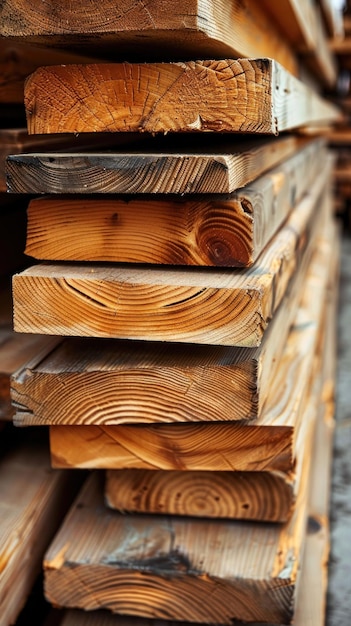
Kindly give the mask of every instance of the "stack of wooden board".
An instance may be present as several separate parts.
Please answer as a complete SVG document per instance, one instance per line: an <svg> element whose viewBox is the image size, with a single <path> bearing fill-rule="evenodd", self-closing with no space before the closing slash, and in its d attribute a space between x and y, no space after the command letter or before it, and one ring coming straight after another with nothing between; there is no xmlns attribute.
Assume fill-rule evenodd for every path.
<svg viewBox="0 0 351 626"><path fill-rule="evenodd" d="M97 40L105 53L119 40L119 54L134 50L129 63L91 63L40 68L27 80L24 94L30 135L88 134L123 142L124 146L65 152L50 151L11 155L7 163L8 188L12 193L48 194L29 202L26 252L42 262L13 277L14 321L16 331L67 337L54 340L47 354L37 354L11 377L16 425L49 425L52 463L57 467L108 469L106 482L94 471L45 557L45 594L53 604L90 610L103 607L126 615L211 623L231 623L235 620L285 624L298 617L298 591L308 509L309 476L317 421L322 425L333 377L323 364L332 357L332 322L337 272L337 237L331 214L331 164L323 139L276 134L332 122L339 113L296 77L300 69L289 38L272 21L268 36L253 40L260 18L270 23L268 10L252 0L246 8L214 0L201 6L171 7L158 2L121 13L115 22L111 6L108 30L100 21L108 8L89 13L90 31L81 1L75 8L70 35L62 25L59 9L51 22L35 3L25 17L19 1L10 17L8 1L1 8L5 36L24 38L24 42L90 45ZM322 21L311 7L309 22L299 19L298 2L284 2L294 19L295 33L317 79L332 86L336 73L312 38ZM145 42L149 62L138 63L138 41ZM182 61L175 59L181 38Z"/></svg>

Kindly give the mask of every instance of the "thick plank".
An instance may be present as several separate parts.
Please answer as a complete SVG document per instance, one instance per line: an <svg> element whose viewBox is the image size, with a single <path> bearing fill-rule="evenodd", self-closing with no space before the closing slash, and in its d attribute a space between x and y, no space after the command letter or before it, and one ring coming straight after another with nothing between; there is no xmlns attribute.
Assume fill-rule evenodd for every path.
<svg viewBox="0 0 351 626"><path fill-rule="evenodd" d="M90 54L93 48L94 53L121 60L138 58L143 61L150 59L167 60L209 57L217 58L261 56L275 58L290 71L296 74L298 70L296 58L289 45L256 0L246 0L245 4L223 0L177 0L176 4L168 0L154 0L148 4L126 0L119 0L118 8L113 0L102 3L97 0L75 0L74 6L68 2L61 2L59 6L52 7L37 0L29 6L24 0L3 0L0 9L0 33L10 40L45 44L50 48L57 46L65 48L72 47Z"/></svg>
<svg viewBox="0 0 351 626"><path fill-rule="evenodd" d="M331 246L322 241L318 246L318 262L314 259L315 276L309 278L305 305L299 309L298 318L286 344L284 353L279 362L279 368L270 384L270 393L262 412L256 423L219 423L162 425L143 427L129 426L51 426L50 431L52 462L56 467L90 467L115 469L132 468L137 469L243 471L267 471L278 470L288 473L293 470L296 444L299 434L298 424L305 405L309 379L317 337L317 323L323 303L323 285L327 283L326 260L331 258ZM215 416L217 420L220 415L216 411Z"/></svg>
<svg viewBox="0 0 351 626"><path fill-rule="evenodd" d="M41 198L32 200L28 208L28 219L26 253L38 259L73 261L105 261L120 262L239 267L248 267L252 265L280 225L310 187L320 170L320 163L323 158L323 140L315 140L281 164L248 186L228 196L199 198L183 201L176 199L145 199L139 197L129 199L127 203L122 198L104 199ZM23 181L23 166L18 174Z"/></svg>
<svg viewBox="0 0 351 626"><path fill-rule="evenodd" d="M282 32L293 47L303 55L303 61L315 75L320 82L329 87L334 87L337 80L337 66L334 57L329 48L325 29L320 10L315 3L308 0L264 0L263 3L267 12L277 21Z"/></svg>
<svg viewBox="0 0 351 626"><path fill-rule="evenodd" d="M270 139L257 137L253 140L247 137L240 141L229 136L216 136L209 142L208 135L194 135L190 152L187 136L177 135L166 137L154 137L145 142L145 136L141 135L144 140L142 145L138 142L133 152L124 153L109 152L73 154L32 154L25 157L14 149L7 163L8 181L9 192L23 193L27 188L33 193L67 193L68 188L71 194L152 193L180 194L197 193L230 193L254 180L268 170L292 155L304 143L295 136L287 136L276 139ZM112 136L104 134L104 142ZM148 143L149 152L145 152L145 143Z"/></svg>
<svg viewBox="0 0 351 626"><path fill-rule="evenodd" d="M0 581L0 626L7 626L14 623L23 606L40 571L43 554L57 529L79 486L79 482L72 478L72 473L52 471L50 467L47 447L29 438L28 442L11 447L0 460L0 531L1 539L0 558L1 562Z"/></svg>
<svg viewBox="0 0 351 626"><path fill-rule="evenodd" d="M37 332L45 334L125 338L242 346L251 347L260 345L264 331L279 305L318 223L316 216L320 199L329 177L329 166L320 174L308 193L292 213L261 256L259 262L250 269L213 272L209 269L172 269L117 266L57 265L44 264L30 268L13 277L14 313L14 328L20 332Z"/></svg>
<svg viewBox="0 0 351 626"><path fill-rule="evenodd" d="M136 132L147 131L153 133L210 131L217 132L229 131L276 134L285 130L317 123L335 121L339 115L337 108L322 99L273 60L265 59L239 59L214 61L191 61L183 63L127 64L94 64L51 67L38 69L26 81L25 100L28 128L30 134L72 132Z"/></svg>

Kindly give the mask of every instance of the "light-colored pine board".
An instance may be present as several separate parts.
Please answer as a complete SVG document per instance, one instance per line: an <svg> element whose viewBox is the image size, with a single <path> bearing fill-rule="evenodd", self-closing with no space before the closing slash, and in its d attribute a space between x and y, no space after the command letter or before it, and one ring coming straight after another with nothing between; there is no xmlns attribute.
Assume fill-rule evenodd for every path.
<svg viewBox="0 0 351 626"><path fill-rule="evenodd" d="M249 185L228 196L197 198L180 201L176 199L143 199L139 194L126 202L121 198L89 198L85 199L59 198L42 198L31 200L28 209L26 254L40 260L61 261L97 261L233 267L248 267L252 265L275 232L310 187L320 170L320 163L323 158L323 141L316 139L281 164ZM23 182L23 166L18 174Z"/></svg>
<svg viewBox="0 0 351 626"><path fill-rule="evenodd" d="M149 152L145 151L145 135L143 145L138 144L134 152L126 153L109 152L72 154L47 154L43 153L24 156L17 151L13 151L7 165L8 177L8 190L18 193L22 193L29 189L34 193L63 194L69 189L71 194L152 193L180 194L197 193L230 193L254 180L268 170L292 155L304 143L294 135L271 139L257 137L253 140L248 137L240 141L232 137L214 136L212 141L208 141L208 135L194 135L190 152L187 136L177 135L165 138L163 142L154 137L149 142ZM112 135L104 134L104 142ZM97 139L101 134L94 134Z"/></svg>
<svg viewBox="0 0 351 626"><path fill-rule="evenodd" d="M40 571L43 554L57 529L78 487L71 473L51 471L47 447L30 440L25 444L20 444L7 451L0 460L0 533L1 537L0 558L1 563L0 580L0 626L7 626L14 623L22 608Z"/></svg>
<svg viewBox="0 0 351 626"><path fill-rule="evenodd" d="M73 47L91 54L91 49L108 57L123 60L137 57L141 60L156 60L173 59L246 57L258 56L275 58L290 71L296 74L298 70L296 57L286 40L256 0L247 0L245 4L223 0L177 0L176 5L169 0L155 0L151 3L130 2L126 0L119 0L118 6L111 0L102 4L97 0L75 0L74 6L66 3L54 8L37 1L30 6L24 1L3 0L0 9L0 34L6 36L11 41L23 41L67 48Z"/></svg>
<svg viewBox="0 0 351 626"><path fill-rule="evenodd" d="M49 67L36 70L26 81L25 102L29 134L72 132L137 132L146 131L153 133L210 131L215 132L243 132L275 134L288 129L324 122L332 122L338 119L339 113L335 106L325 101L273 60L267 59L216 60L194 61L173 63L117 64L112 63Z"/></svg>
<svg viewBox="0 0 351 626"><path fill-rule="evenodd" d="M305 403L317 334L317 325L323 303L323 286L327 282L326 262L331 256L331 246L322 241L318 244L319 254L318 270L315 264L315 277L309 279L305 305L299 309L297 321L289 337L277 371L262 413L255 424L213 422L209 424L186 424L147 426L51 426L50 431L50 443L53 465L60 467L88 467L118 469L128 468L154 470L272 471L277 470L289 473L294 467L296 441L299 435L298 421Z"/></svg>
<svg viewBox="0 0 351 626"><path fill-rule="evenodd" d="M329 164L311 187L309 192L290 215L284 227L280 229L255 265L248 270L214 271L208 269L178 268L166 269L159 267L95 266L70 264L62 265L44 264L32 267L13 277L14 325L16 331L49 334L155 340L255 347L261 344L264 331L279 305L318 223L317 218L319 201L329 177Z"/></svg>

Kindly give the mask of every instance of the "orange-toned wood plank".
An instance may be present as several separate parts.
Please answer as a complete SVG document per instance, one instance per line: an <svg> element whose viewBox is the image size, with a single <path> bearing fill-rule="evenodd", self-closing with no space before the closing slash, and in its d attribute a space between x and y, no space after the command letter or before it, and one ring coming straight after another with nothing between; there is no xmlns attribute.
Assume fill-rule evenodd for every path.
<svg viewBox="0 0 351 626"><path fill-rule="evenodd" d="M245 4L223 0L177 0L176 5L170 0L154 0L148 4L127 0L119 0L118 7L113 0L102 3L97 0L75 0L74 6L67 0L54 7L36 0L29 6L24 0L3 0L0 9L0 34L10 41L25 42L64 48L74 47L80 52L93 53L120 60L135 58L143 61L152 59L157 60L173 59L247 57L258 56L274 58L295 75L298 71L296 56L287 42L256 0L246 0Z"/></svg>
<svg viewBox="0 0 351 626"><path fill-rule="evenodd" d="M96 132L135 132L146 131L153 133L210 131L215 132L243 132L275 134L288 129L324 122L332 122L339 118L339 112L334 106L322 99L273 60L265 59L212 60L178 63L110 64L73 65L42 68L35 71L26 82L25 101L29 133Z"/></svg>

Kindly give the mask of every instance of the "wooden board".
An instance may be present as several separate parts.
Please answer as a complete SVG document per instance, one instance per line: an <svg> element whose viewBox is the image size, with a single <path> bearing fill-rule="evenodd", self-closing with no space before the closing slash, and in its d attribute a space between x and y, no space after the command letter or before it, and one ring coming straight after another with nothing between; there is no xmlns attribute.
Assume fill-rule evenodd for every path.
<svg viewBox="0 0 351 626"><path fill-rule="evenodd" d="M29 134L72 132L137 132L146 131L152 133L212 131L217 132L245 132L274 134L289 129L338 119L339 114L335 106L325 101L290 74L274 60L264 59L213 60L191 61L183 63L127 64L100 64L63 66L40 68L27 79L25 91L25 102Z"/></svg>
<svg viewBox="0 0 351 626"><path fill-rule="evenodd" d="M91 54L103 54L110 59L168 60L206 57L217 58L261 56L275 58L290 71L297 73L298 67L295 55L287 42L256 0L246 0L245 4L223 0L205 0L200 3L196 0L177 0L176 5L168 0L154 0L146 5L142 3L119 0L118 6L111 0L102 4L97 0L75 0L74 6L67 1L53 8L37 0L29 7L24 0L14 2L3 0L0 10L0 34L5 35L8 41L30 42L65 48L73 47Z"/></svg>
<svg viewBox="0 0 351 626"><path fill-rule="evenodd" d="M106 426L128 423L142 423L231 421L257 418L261 413L271 386L271 378L283 352L291 324L294 320L316 241L311 239L303 260L288 289L259 348L254 349L199 345L185 346L175 343L129 342L85 339L68 339L45 359L41 354L15 373L12 379L12 401L17 410L14 420L17 425L61 424ZM320 208L320 215L329 208L325 203ZM62 385L67 391L62 395ZM133 388L133 399L129 396Z"/></svg>
<svg viewBox="0 0 351 626"><path fill-rule="evenodd" d="M309 189L320 170L320 163L323 158L323 141L315 140L281 164L248 186L228 196L217 196L180 201L174 198L148 199L137 197L129 198L127 203L123 198L103 199L42 198L31 200L28 209L28 218L26 254L39 259L73 261L96 261L239 267L248 267L252 265L275 232L293 208ZM22 164L18 174L23 181L23 169Z"/></svg>
<svg viewBox="0 0 351 626"><path fill-rule="evenodd" d="M163 425L145 427L128 425L116 426L51 426L50 431L52 461L55 467L91 467L117 469L132 468L137 469L241 471L279 471L289 473L294 469L295 444L298 433L298 417L303 409L307 391L317 333L316 322L319 318L322 305L323 284L327 281L325 262L331 256L331 247L321 241L319 247L319 273L315 265L313 287L308 281L306 308L299 309L299 317L288 340L273 382L263 411L256 423L221 423L217 421L211 423ZM61 419L61 410L56 413L56 419ZM31 415L27 414L27 423L31 423ZM264 370L267 374L267 362ZM217 420L220 415L215 413Z"/></svg>
<svg viewBox="0 0 351 626"><path fill-rule="evenodd" d="M1 538L0 557L1 561L0 582L0 625L6 626L15 622L40 571L43 554L57 529L79 486L79 482L73 478L71 473L52 471L50 467L47 447L34 441L27 435L28 442L11 447L0 459L0 532Z"/></svg>
<svg viewBox="0 0 351 626"><path fill-rule="evenodd" d="M29 136L26 129L20 128L0 128L0 193L7 191L5 169L6 159L9 155L14 154L31 152L41 150L53 150L61 152L68 149L74 153L82 150L86 150L92 147L96 149L102 146L105 151L113 144L114 148L125 141L125 137L100 134L96 135L86 134L79 136L70 134ZM134 146L135 140L129 142ZM294 150L291 146L290 151Z"/></svg>
<svg viewBox="0 0 351 626"><path fill-rule="evenodd" d="M230 136L214 136L211 142L205 133L193 136L190 152L188 137L181 135L149 137L142 135L143 142L136 142L133 152L116 153L104 148L104 152L73 154L33 154L24 156L13 149L7 164L9 192L22 193L29 189L34 193L63 194L69 189L71 194L160 193L171 194L216 193L230 193L254 180L271 168L282 162L303 146L303 140L291 135L273 139L244 137L240 140ZM112 135L103 134L105 144ZM100 137L99 133L94 135L95 141ZM129 151L134 145L128 146Z"/></svg>
<svg viewBox="0 0 351 626"><path fill-rule="evenodd" d="M275 236L256 265L247 270L216 271L192 269L165 269L155 266L151 269L142 267L72 265L40 265L29 268L13 277L14 325L16 331L48 334L124 338L243 346L252 347L260 345L264 331L283 297L318 222L315 218L322 193L329 176L329 166L319 176L309 192L291 214L285 225Z"/></svg>

